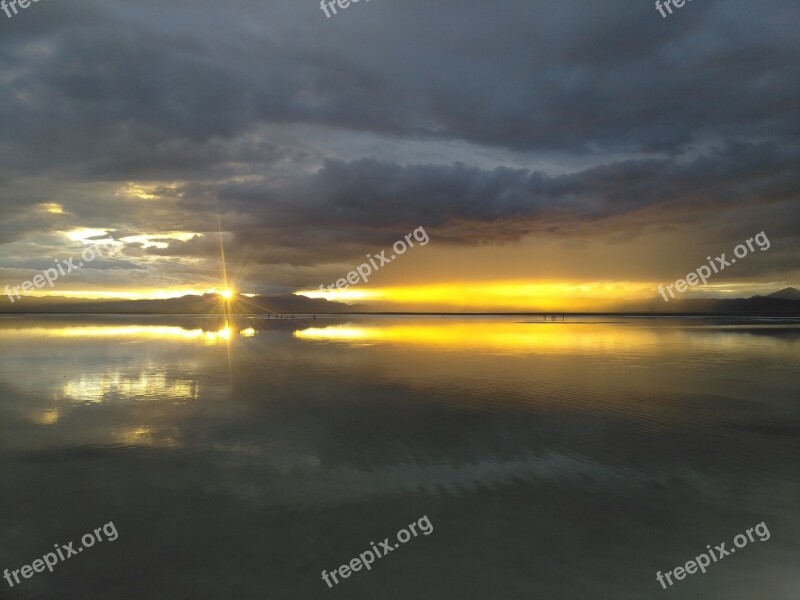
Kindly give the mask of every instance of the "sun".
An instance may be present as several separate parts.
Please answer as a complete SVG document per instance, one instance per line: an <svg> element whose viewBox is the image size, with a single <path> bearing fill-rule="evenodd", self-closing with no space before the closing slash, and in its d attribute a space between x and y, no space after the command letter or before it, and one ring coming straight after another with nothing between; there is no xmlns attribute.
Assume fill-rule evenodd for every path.
<svg viewBox="0 0 800 600"><path fill-rule="evenodd" d="M232 290L228 289L224 289L220 291L219 290L219 295L229 300L233 297L234 293Z"/></svg>

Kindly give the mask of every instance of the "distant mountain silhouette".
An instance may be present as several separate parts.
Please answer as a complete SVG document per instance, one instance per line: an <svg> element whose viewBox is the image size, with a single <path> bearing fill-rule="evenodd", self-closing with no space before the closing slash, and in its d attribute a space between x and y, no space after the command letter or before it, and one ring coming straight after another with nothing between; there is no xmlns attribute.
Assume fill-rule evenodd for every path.
<svg viewBox="0 0 800 600"><path fill-rule="evenodd" d="M707 299L671 300L668 305L656 312L673 313L716 314L759 315L784 315L791 316L800 315L800 300L789 300L778 298L755 296L750 298L730 299Z"/></svg>
<svg viewBox="0 0 800 600"><path fill-rule="evenodd" d="M768 298L772 298L784 300L800 300L800 290L791 287L787 287L777 292L772 293L767 296Z"/></svg>
<svg viewBox="0 0 800 600"><path fill-rule="evenodd" d="M190 295L177 298L154 300L93 300L57 297L23 297L12 304L7 297L0 297L0 313L131 314L160 314L175 315L220 314L225 304L223 299L214 293L200 296ZM586 313L603 312L649 314L696 314L775 315L800 316L800 291L794 288L786 288L770 295L733 299L672 299L666 304L657 293L652 300L626 303L611 311L581 311ZM365 305L352 305L288 294L250 297L238 296L231 302L232 312L246 314L321 314L383 312L380 307ZM506 311L520 314L526 311ZM489 311L471 311L476 313Z"/></svg>
<svg viewBox="0 0 800 600"><path fill-rule="evenodd" d="M631 304L629 311L636 312L670 314L725 314L748 315L780 315L793 316L800 315L800 292L794 288L789 287L765 296L758 295L746 298L721 299L717 298L701 299L684 299L680 298L672 299L667 303L660 298L645 303Z"/></svg>

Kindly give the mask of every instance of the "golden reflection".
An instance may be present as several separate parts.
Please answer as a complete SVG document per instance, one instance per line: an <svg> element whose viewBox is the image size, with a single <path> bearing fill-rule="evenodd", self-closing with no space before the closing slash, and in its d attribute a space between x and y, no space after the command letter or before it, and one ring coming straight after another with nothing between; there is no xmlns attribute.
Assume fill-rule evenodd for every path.
<svg viewBox="0 0 800 600"><path fill-rule="evenodd" d="M141 373L136 377L126 376L119 372L88 375L83 375L66 383L63 388L63 395L79 403L101 403L108 397L118 397L125 400L137 398L183 400L197 399L199 395L199 383L195 380L169 379L164 371L149 371Z"/></svg>
<svg viewBox="0 0 800 600"><path fill-rule="evenodd" d="M32 327L20 329L0 329L0 337L18 337L22 334L26 337L78 338L129 337L146 340L203 341L207 346L230 341L232 337L231 327L227 323L222 329L207 331L199 328L193 329L186 329L174 326L138 325L104 326L79 325L59 327Z"/></svg>
<svg viewBox="0 0 800 600"><path fill-rule="evenodd" d="M58 409L54 408L36 412L31 416L30 421L37 425L51 425L57 423L60 417Z"/></svg>
<svg viewBox="0 0 800 600"><path fill-rule="evenodd" d="M163 432L148 426L132 426L128 427L114 428L114 438L117 443L128 446L150 446L175 447L179 445L177 432L175 430Z"/></svg>
<svg viewBox="0 0 800 600"><path fill-rule="evenodd" d="M256 335L256 331L254 328L250 327L242 330L239 332L241 337L253 337Z"/></svg>
<svg viewBox="0 0 800 600"><path fill-rule="evenodd" d="M219 340L229 341L231 338L231 328L227 325L218 331L211 331L205 332L204 337L205 341L210 344L214 344Z"/></svg>
<svg viewBox="0 0 800 600"><path fill-rule="evenodd" d="M304 340L337 341L354 345L375 344L401 345L464 350L482 350L515 353L581 351L611 351L623 348L655 348L659 338L656 332L645 328L584 322L578 323L534 321L528 322L468 322L436 321L432 320L412 323L348 325L304 329L294 333L295 337Z"/></svg>
<svg viewBox="0 0 800 600"><path fill-rule="evenodd" d="M153 435L154 431L151 427L131 427L120 429L115 432L115 436L119 442L127 444L134 444L151 439Z"/></svg>

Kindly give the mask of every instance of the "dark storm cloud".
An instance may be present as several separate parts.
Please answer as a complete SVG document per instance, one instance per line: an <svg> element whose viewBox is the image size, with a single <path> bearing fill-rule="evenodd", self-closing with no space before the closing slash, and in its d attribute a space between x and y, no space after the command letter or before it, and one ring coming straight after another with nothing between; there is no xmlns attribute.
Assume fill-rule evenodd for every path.
<svg viewBox="0 0 800 600"><path fill-rule="evenodd" d="M388 2L365 5L333 21L321 18L315 2L237 2L229 4L179 1L171 3L139 2L135 9L121 2L75 2L40 6L20 19L4 22L1 49L6 82L0 100L8 160L16 169L72 166L89 175L109 172L132 177L154 160L141 153L142 147L175 154L165 165L182 168L188 160L201 166L226 159L214 139L231 140L261 122L321 123L365 131L458 139L516 149L561 149L581 152L616 147L645 151L682 152L689 142L735 135L784 136L797 133L799 55L791 23L799 16L796 2L775 0L767 5L706 1L664 22L648 2L507 2L466 5L462 2ZM116 154L112 169L107 156Z"/></svg>
<svg viewBox="0 0 800 600"><path fill-rule="evenodd" d="M620 241L633 239L648 227L673 228L678 236L682 225L708 221L709 252L731 239L754 234L753 227L768 228L773 236L795 242L800 216L793 207L800 184L800 151L771 143L735 144L710 149L708 153L693 159L681 158L629 160L559 176L511 168L482 169L463 165L405 165L371 159L352 161L328 160L318 173L279 183L252 181L214 186L226 213L222 218L234 236L228 255L260 264L308 266L350 259L364 251L379 250L422 224L438 244L472 245L509 243L532 233L554 235L577 242L589 233ZM151 248L148 252L164 256L203 256L216 251L214 239L206 237L160 249ZM187 211L194 198L210 197L211 190L195 185L175 193L186 198ZM797 258L790 252L779 254L782 266L798 268Z"/></svg>

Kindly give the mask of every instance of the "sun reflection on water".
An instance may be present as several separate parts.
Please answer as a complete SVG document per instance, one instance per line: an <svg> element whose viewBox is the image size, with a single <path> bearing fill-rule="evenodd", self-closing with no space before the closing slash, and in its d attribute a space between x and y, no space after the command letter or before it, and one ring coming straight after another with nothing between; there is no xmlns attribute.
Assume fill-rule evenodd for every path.
<svg viewBox="0 0 800 600"><path fill-rule="evenodd" d="M99 338L128 337L146 340L199 341L207 345L212 345L230 341L233 336L233 330L227 322L224 327L217 330L208 330L200 328L188 329L177 326L145 325L122 325L116 326L74 325L59 327L28 327L21 330L12 328L0 329L0 337L11 337L18 338L21 334L28 338L47 337L73 339L86 338ZM240 333L244 336L247 329Z"/></svg>
<svg viewBox="0 0 800 600"><path fill-rule="evenodd" d="M160 399L185 400L196 400L199 395L199 385L196 380L182 379L170 379L164 371L144 371L136 377L127 376L119 372L84 375L70 381L63 386L63 395L77 403L100 403L109 398L119 398L124 400L137 399L151 400Z"/></svg>
<svg viewBox="0 0 800 600"><path fill-rule="evenodd" d="M51 409L47 409L35 412L31 415L29 421L37 425L52 425L58 422L60 415L59 411L56 407Z"/></svg>
<svg viewBox="0 0 800 600"><path fill-rule="evenodd" d="M575 351L611 351L623 348L639 348L654 347L657 343L657 333L643 328L610 326L603 324L580 323L516 322L475 322L469 323L428 321L413 323L389 324L339 325L327 327L314 327L294 332L295 337L302 340L339 342L351 345L362 345L375 344L412 346L459 350L484 350L505 353L524 353L540 351L559 353Z"/></svg>

